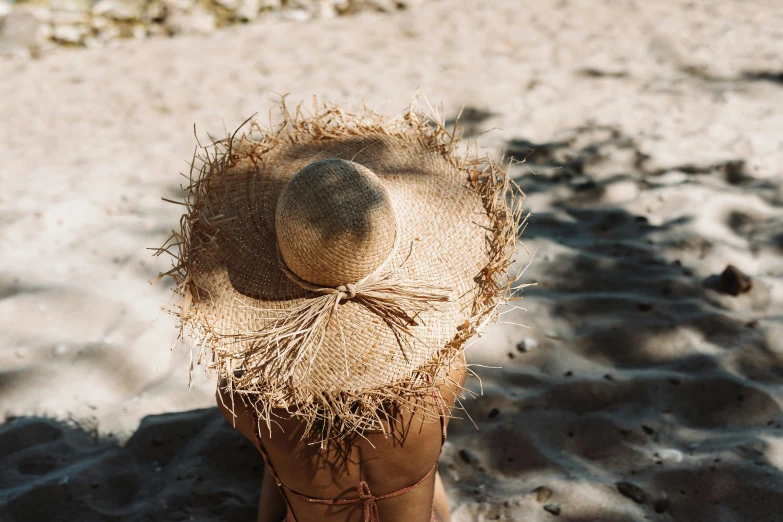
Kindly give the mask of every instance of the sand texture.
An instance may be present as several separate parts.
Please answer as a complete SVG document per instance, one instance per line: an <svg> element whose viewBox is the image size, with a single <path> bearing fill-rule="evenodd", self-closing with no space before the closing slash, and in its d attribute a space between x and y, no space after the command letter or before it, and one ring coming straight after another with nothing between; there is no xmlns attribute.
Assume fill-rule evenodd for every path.
<svg viewBox="0 0 783 522"><path fill-rule="evenodd" d="M182 209L159 199L179 197L179 180L195 144L193 124L200 139L234 128L255 112L264 122L272 106L269 92L290 93L289 103L320 98L349 105L362 101L388 114L404 109L417 87L452 118L466 105L462 126L468 136L491 129L479 139L495 157L503 153L527 162L512 168L533 215L523 243L536 256L523 281L533 283L519 309L501 316L509 323L496 326L467 350L482 379L484 396L464 402L472 420L453 421L440 466L456 520L751 522L783 522L783 85L781 8L779 2L583 1L538 2L433 0L404 11L302 22L277 20L196 36L120 41L111 48L55 50L36 60L0 60L0 408L0 521L251 521L256 508L261 460L212 406L214 382L196 370L194 390L187 390L188 350L175 342L174 318L159 312L169 295L165 284L148 284L169 262L144 249L159 246L176 225Z"/></svg>

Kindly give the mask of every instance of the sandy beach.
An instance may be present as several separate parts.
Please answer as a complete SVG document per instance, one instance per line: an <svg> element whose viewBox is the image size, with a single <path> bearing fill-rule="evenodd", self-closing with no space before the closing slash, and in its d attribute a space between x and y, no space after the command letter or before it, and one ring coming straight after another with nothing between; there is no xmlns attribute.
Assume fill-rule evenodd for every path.
<svg viewBox="0 0 783 522"><path fill-rule="evenodd" d="M777 2L640 2L578 1L540 2L432 0L399 11L303 21L274 19L198 35L118 41L105 49L52 49L36 59L0 59L0 414L0 521L253 521L263 461L213 407L215 382L197 367L188 390L189 346L176 340L175 319L160 311L170 297L168 282L149 284L171 261L151 255L177 225L182 208L161 200L179 198L179 185L198 139L234 129L252 114L265 123L280 94L311 107L313 96L350 107L364 103L387 115L404 110L418 89L450 121L464 108L461 129L493 155L525 160L511 168L532 214L522 243L535 257L524 275L524 300L466 349L478 375L467 386L484 394L464 402L466 411L452 423L439 467L456 521L783 522L783 116L782 11Z"/></svg>

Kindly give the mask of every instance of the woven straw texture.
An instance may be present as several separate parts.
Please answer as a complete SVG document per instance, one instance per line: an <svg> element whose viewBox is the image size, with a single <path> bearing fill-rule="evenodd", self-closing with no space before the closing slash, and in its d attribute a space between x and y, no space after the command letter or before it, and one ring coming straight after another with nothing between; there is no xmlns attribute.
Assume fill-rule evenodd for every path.
<svg viewBox="0 0 783 522"><path fill-rule="evenodd" d="M290 269L304 280L318 285L334 287L358 281L376 270L392 252L397 234L397 223L393 203L381 180L367 168L359 164L335 158L314 162L304 168L286 185L278 201L275 219L278 245L285 263Z"/></svg>
<svg viewBox="0 0 783 522"><path fill-rule="evenodd" d="M184 187L186 211L181 228L161 250L177 257L171 272L180 300L176 308L184 329L202 346L200 362L216 370L231 389L248 397L262 418L269 422L271 407L283 407L300 416L324 438L382 428L380 409L387 403L405 406L429 390L463 347L466 340L496 316L498 306L507 301L512 280L507 274L522 223L521 198L500 166L468 148L467 154L456 153L456 139L436 118L426 117L414 107L398 118L387 119L369 111L349 115L336 106L314 105L313 115L290 114L283 103L284 123L270 130L251 123L245 136L230 136L202 149L202 167L193 169L190 186ZM428 288L439 297L407 313L403 335L361 299L338 298L321 336L305 353L280 352L279 342L264 337L266 331L319 296L291 279L298 277L310 284L332 287L352 283L381 270L395 287Z"/></svg>

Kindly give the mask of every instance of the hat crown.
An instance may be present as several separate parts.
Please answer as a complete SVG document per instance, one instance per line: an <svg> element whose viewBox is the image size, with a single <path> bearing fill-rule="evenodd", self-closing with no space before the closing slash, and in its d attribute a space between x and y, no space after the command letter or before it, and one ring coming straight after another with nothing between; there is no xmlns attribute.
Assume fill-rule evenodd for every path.
<svg viewBox="0 0 783 522"><path fill-rule="evenodd" d="M278 200L275 217L275 226L280 254L290 270L303 280L318 285L333 287L357 282L377 269L392 252L397 232L397 220L390 196L378 177L368 168L350 161L333 158L310 163L294 175L282 191Z"/></svg>

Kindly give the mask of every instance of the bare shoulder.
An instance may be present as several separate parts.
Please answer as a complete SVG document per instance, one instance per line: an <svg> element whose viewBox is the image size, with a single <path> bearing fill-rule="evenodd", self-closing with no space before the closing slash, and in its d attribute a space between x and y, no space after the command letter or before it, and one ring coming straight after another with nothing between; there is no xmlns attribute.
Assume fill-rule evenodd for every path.
<svg viewBox="0 0 783 522"><path fill-rule="evenodd" d="M222 381L218 386L216 392L216 398L217 406L228 423L230 424L252 442L256 444L256 423L250 407L239 394L229 392Z"/></svg>
<svg viewBox="0 0 783 522"><path fill-rule="evenodd" d="M439 392L448 414L451 411L458 399L465 382L467 374L467 362L463 351L452 363L447 374L438 382ZM444 420L444 424L448 425L449 419L449 415Z"/></svg>

